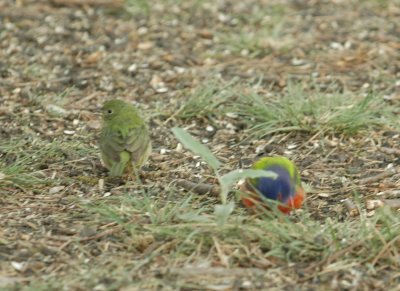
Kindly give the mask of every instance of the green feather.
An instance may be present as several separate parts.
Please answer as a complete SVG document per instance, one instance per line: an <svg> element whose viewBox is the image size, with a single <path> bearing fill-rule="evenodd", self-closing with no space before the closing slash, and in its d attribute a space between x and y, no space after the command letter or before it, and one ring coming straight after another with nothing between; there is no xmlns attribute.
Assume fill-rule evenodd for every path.
<svg viewBox="0 0 400 291"><path fill-rule="evenodd" d="M299 173L297 168L294 163L285 157L281 156L277 156L275 157L263 157L261 158L253 164L252 169L259 170L267 170L272 166L279 166L287 170L288 171L291 178L296 181L296 185L301 185L301 181Z"/></svg>
<svg viewBox="0 0 400 291"><path fill-rule="evenodd" d="M105 103L102 109L103 115L103 126L99 140L99 144L103 161L105 165L110 171L110 176L119 176L123 174L130 161L137 170L146 162L151 151L151 143L148 129L144 121L140 116L136 108L132 105L120 100L110 100Z"/></svg>

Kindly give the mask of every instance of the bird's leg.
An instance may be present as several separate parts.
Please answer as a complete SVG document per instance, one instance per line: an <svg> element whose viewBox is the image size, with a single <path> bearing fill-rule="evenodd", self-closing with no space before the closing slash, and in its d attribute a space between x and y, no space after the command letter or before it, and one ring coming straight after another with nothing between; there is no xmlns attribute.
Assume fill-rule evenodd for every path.
<svg viewBox="0 0 400 291"><path fill-rule="evenodd" d="M133 182L137 182L137 183L141 184L141 182L138 169L136 168L134 164L130 163L128 166L127 173L128 178Z"/></svg>

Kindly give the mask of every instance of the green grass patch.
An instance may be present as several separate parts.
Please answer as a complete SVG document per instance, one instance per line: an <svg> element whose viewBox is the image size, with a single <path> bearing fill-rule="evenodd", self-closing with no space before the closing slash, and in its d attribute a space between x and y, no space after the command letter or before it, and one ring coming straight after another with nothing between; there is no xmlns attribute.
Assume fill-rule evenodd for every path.
<svg viewBox="0 0 400 291"><path fill-rule="evenodd" d="M55 139L51 142L28 136L24 138L15 138L0 144L0 154L2 157L1 164L1 172L5 175L0 181L0 185L12 185L21 188L26 188L38 184L48 184L55 180L50 180L48 171L60 164L76 159L81 159L95 154L95 149L87 148L79 142L71 141L63 141Z"/></svg>
<svg viewBox="0 0 400 291"><path fill-rule="evenodd" d="M227 89L231 87L237 81L233 80L224 85L219 81L208 79L203 82L203 84L196 88L192 94L187 98L181 107L178 111L177 117L184 120L191 119L191 118L204 116L208 117L217 115L222 114L221 108L231 95L231 94Z"/></svg>
<svg viewBox="0 0 400 291"><path fill-rule="evenodd" d="M220 49L223 51L228 51L236 55L250 56L252 58L262 57L267 55L271 53L272 51L268 44L264 41L266 37L267 33L262 31L256 32L242 32L226 34L227 33L221 33L218 35L220 40Z"/></svg>
<svg viewBox="0 0 400 291"><path fill-rule="evenodd" d="M349 92L343 93L339 92L331 93L326 93L319 91L306 92L300 85L290 85L287 92L282 96L276 96L276 98L267 97L254 92L239 94L236 101L232 102L231 109L239 115L244 122L248 125L252 134L258 137L261 137L275 132L292 131L305 131L313 134L319 132L328 132L341 133L351 135L363 130L370 129L379 126L392 126L396 125L393 110L389 105L384 102L382 94L375 92L371 92L366 95L359 93Z"/></svg>
<svg viewBox="0 0 400 291"><path fill-rule="evenodd" d="M247 258L251 257L257 260L256 253L262 254L263 258L274 257L295 263L332 263L336 261L345 261L360 264L368 264L371 269L380 264L398 266L398 248L400 241L400 217L387 209L383 209L377 212L373 218L363 218L341 222L335 219L328 218L323 221L316 221L310 218L306 211L296 218L278 219L263 219L247 216L243 209L237 208L223 225L217 223L210 207L202 205L200 199L186 198L166 203L160 203L146 197L135 197L128 194L124 197L113 198L111 202L88 208L99 214L99 219L108 222L114 221L130 230L127 235L131 237L132 245L138 237L150 235L156 240L164 243L174 241L174 249L164 254L168 257L167 262L172 265L188 256L202 260L206 260L205 255L211 251L211 257L218 257L218 250L214 249L216 241L220 242L227 252L229 266L233 267ZM131 217L142 217L143 219L134 223ZM191 216L197 219L187 219Z"/></svg>
<svg viewBox="0 0 400 291"><path fill-rule="evenodd" d="M183 120L196 117L211 117L222 118L225 114L230 113L236 116L238 121L247 126L251 137L259 138L271 134L279 132L304 131L311 134L322 133L333 133L349 135L353 135L363 131L384 127L394 129L399 129L399 123L396 117L396 108L383 100L384 92L341 92L333 86L324 91L318 88L306 91L301 84L290 84L285 92L281 94L261 94L257 92L258 85L242 84L232 81L225 86L216 82L200 86L186 101L177 115Z"/></svg>
<svg viewBox="0 0 400 291"><path fill-rule="evenodd" d="M227 31L220 31L217 33L218 45L218 49L222 51L228 51L236 55L248 56L252 58L261 58L272 53L275 49L286 50L293 46L291 39L285 38L285 28L289 25L288 18L289 14L286 10L287 6L278 4L262 5L255 3L243 11L232 15L233 22L237 21L235 28L231 28Z"/></svg>

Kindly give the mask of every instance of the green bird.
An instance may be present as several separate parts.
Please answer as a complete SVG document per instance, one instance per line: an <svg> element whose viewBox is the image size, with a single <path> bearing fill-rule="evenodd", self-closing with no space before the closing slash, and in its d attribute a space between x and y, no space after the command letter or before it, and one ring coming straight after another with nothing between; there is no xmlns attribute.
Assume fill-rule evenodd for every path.
<svg viewBox="0 0 400 291"><path fill-rule="evenodd" d="M140 116L136 108L132 105L121 100L114 99L105 102L102 108L103 120L103 125L99 141L99 145L101 152L101 156L105 166L110 172L110 176L121 176L127 169L132 174L132 169L137 170L141 168L147 160L151 152L151 143L148 129L144 121Z"/></svg>

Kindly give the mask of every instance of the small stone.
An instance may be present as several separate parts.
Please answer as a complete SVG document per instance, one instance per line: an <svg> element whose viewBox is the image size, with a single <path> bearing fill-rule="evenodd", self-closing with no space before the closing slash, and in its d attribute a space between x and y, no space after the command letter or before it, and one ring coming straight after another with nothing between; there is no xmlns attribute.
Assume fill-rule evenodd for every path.
<svg viewBox="0 0 400 291"><path fill-rule="evenodd" d="M12 261L11 264L14 269L18 271L23 271L25 269L26 263L24 262L20 262Z"/></svg>
<svg viewBox="0 0 400 291"><path fill-rule="evenodd" d="M124 65L118 62L113 62L112 65L116 70L122 70L124 66L122 66Z"/></svg>
<svg viewBox="0 0 400 291"><path fill-rule="evenodd" d="M225 14L221 13L219 14L218 15L218 20L223 23L227 22L229 20L229 16Z"/></svg>
<svg viewBox="0 0 400 291"><path fill-rule="evenodd" d="M233 112L227 112L225 115L230 118L238 118L238 114Z"/></svg>
<svg viewBox="0 0 400 291"><path fill-rule="evenodd" d="M243 281L242 284L242 288L243 288L247 289L252 287L252 282L247 280L245 281Z"/></svg>
<svg viewBox="0 0 400 291"><path fill-rule="evenodd" d="M198 31L197 35L198 34L201 37L207 39L212 39L213 37L213 33L212 31L203 29L203 30Z"/></svg>
<svg viewBox="0 0 400 291"><path fill-rule="evenodd" d="M262 152L264 152L264 150L265 146L261 145L260 145L258 146L257 146L255 151L257 155L258 154Z"/></svg>
<svg viewBox="0 0 400 291"><path fill-rule="evenodd" d="M55 117L66 117L69 113L68 111L61 107L57 105L53 104L48 104L45 108L45 109L50 116Z"/></svg>
<svg viewBox="0 0 400 291"><path fill-rule="evenodd" d="M296 66L300 66L305 64L306 62L305 60L296 58L293 58L291 61L292 65Z"/></svg>
<svg viewBox="0 0 400 291"><path fill-rule="evenodd" d="M169 152L170 151L164 148L161 148L160 150L160 154L163 155Z"/></svg>
<svg viewBox="0 0 400 291"><path fill-rule="evenodd" d="M169 90L168 89L165 85L165 84L161 78L157 75L153 75L152 80L151 78L150 84L154 90L158 93L165 93Z"/></svg>
<svg viewBox="0 0 400 291"><path fill-rule="evenodd" d="M340 50L344 48L343 47L340 43L336 42L332 42L330 45L331 48L334 49Z"/></svg>
<svg viewBox="0 0 400 291"><path fill-rule="evenodd" d="M159 87L161 88L157 88L154 90L158 93L164 93L168 92L168 88L166 87Z"/></svg>
<svg viewBox="0 0 400 291"><path fill-rule="evenodd" d="M177 73L179 74L183 74L186 70L185 68L181 67L176 67L174 68Z"/></svg>
<svg viewBox="0 0 400 291"><path fill-rule="evenodd" d="M139 35L143 35L148 33L148 28L146 27L139 27L137 31Z"/></svg>
<svg viewBox="0 0 400 291"><path fill-rule="evenodd" d="M142 42L144 43L139 43L137 47L140 50L148 50L150 49L155 45L151 42Z"/></svg>
<svg viewBox="0 0 400 291"><path fill-rule="evenodd" d="M180 143L178 143L176 149L177 152L182 152L183 148L183 145Z"/></svg>
<svg viewBox="0 0 400 291"><path fill-rule="evenodd" d="M64 130L64 134L69 135L74 135L75 134L75 130Z"/></svg>
<svg viewBox="0 0 400 291"><path fill-rule="evenodd" d="M131 64L128 68L128 72L132 73L136 72L138 67L137 64L133 63L135 64Z"/></svg>
<svg viewBox="0 0 400 291"><path fill-rule="evenodd" d="M243 56L248 56L250 52L248 49L244 49L240 51L240 55Z"/></svg>
<svg viewBox="0 0 400 291"><path fill-rule="evenodd" d="M367 218L368 217L373 217L375 214L375 210L373 210L366 213Z"/></svg>
<svg viewBox="0 0 400 291"><path fill-rule="evenodd" d="M49 193L50 195L55 194L59 192L65 188L65 186L56 186L54 187L53 187L49 189Z"/></svg>
<svg viewBox="0 0 400 291"><path fill-rule="evenodd" d="M215 131L214 127L210 125L209 124L206 128L206 131L211 132Z"/></svg>
<svg viewBox="0 0 400 291"><path fill-rule="evenodd" d="M60 34L64 34L66 32L65 28L61 26L57 26L55 29L55 33Z"/></svg>

